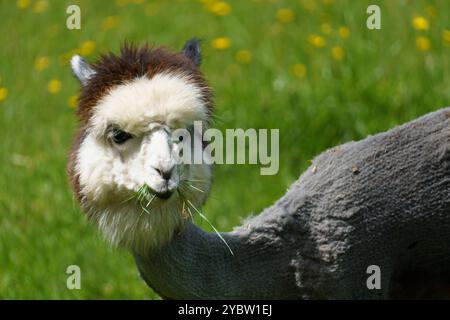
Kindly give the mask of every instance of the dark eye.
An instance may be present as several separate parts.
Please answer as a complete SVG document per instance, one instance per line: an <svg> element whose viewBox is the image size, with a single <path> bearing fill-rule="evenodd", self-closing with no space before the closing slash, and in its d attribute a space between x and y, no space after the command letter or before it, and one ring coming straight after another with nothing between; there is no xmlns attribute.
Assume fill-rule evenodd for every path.
<svg viewBox="0 0 450 320"><path fill-rule="evenodd" d="M184 138L181 134L178 139L179 142L181 142L185 139Z"/></svg>
<svg viewBox="0 0 450 320"><path fill-rule="evenodd" d="M117 144L122 144L128 140L132 138L132 136L131 134L116 128L112 130L112 137L113 141Z"/></svg>

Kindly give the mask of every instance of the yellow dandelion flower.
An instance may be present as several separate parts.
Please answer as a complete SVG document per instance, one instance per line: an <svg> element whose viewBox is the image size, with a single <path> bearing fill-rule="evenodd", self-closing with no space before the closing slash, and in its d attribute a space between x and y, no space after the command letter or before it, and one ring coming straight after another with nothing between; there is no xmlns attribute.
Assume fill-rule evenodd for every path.
<svg viewBox="0 0 450 320"><path fill-rule="evenodd" d="M29 6L31 2L30 0L17 0L16 4L19 9L24 9L28 7L29 7Z"/></svg>
<svg viewBox="0 0 450 320"><path fill-rule="evenodd" d="M7 96L8 93L8 89L3 87L0 87L0 102L5 100Z"/></svg>
<svg viewBox="0 0 450 320"><path fill-rule="evenodd" d="M146 16L154 16L159 13L160 9L160 5L157 3L150 3L146 5L144 11Z"/></svg>
<svg viewBox="0 0 450 320"><path fill-rule="evenodd" d="M412 23L413 27L417 30L427 30L429 29L429 25L428 21L425 17L421 16L417 16L413 18Z"/></svg>
<svg viewBox="0 0 450 320"><path fill-rule="evenodd" d="M45 11L47 9L48 5L48 1L46 0L40 0L36 2L33 7L33 11L36 13L41 13Z"/></svg>
<svg viewBox="0 0 450 320"><path fill-rule="evenodd" d="M40 72L46 69L49 65L49 57L45 56L41 56L43 57L38 57L35 61L34 67L36 71Z"/></svg>
<svg viewBox="0 0 450 320"><path fill-rule="evenodd" d="M338 29L339 36L343 39L345 39L349 37L350 33L350 31L348 27L342 26Z"/></svg>
<svg viewBox="0 0 450 320"><path fill-rule="evenodd" d="M129 0L115 0L116 7L117 6L121 7L126 6L129 2Z"/></svg>
<svg viewBox="0 0 450 320"><path fill-rule="evenodd" d="M252 59L252 53L248 50L239 50L236 54L236 60L241 63L246 64L250 63Z"/></svg>
<svg viewBox="0 0 450 320"><path fill-rule="evenodd" d="M231 40L227 37L220 37L213 40L211 44L212 44L213 48L217 49L222 50L229 48L231 45Z"/></svg>
<svg viewBox="0 0 450 320"><path fill-rule="evenodd" d="M326 46L326 42L324 38L318 35L313 34L308 37L308 40L310 44L316 47L321 48Z"/></svg>
<svg viewBox="0 0 450 320"><path fill-rule="evenodd" d="M442 39L444 43L446 46L450 46L450 30L444 30L442 33Z"/></svg>
<svg viewBox="0 0 450 320"><path fill-rule="evenodd" d="M279 22L284 23L288 23L293 21L295 17L295 14L293 10L286 8L282 8L277 10L276 16Z"/></svg>
<svg viewBox="0 0 450 320"><path fill-rule="evenodd" d="M295 76L299 78L302 78L306 76L306 67L305 65L301 63L297 63L292 66L292 72L294 75Z"/></svg>
<svg viewBox="0 0 450 320"><path fill-rule="evenodd" d="M95 43L92 41L86 41L80 46L79 50L80 54L84 56L87 56L93 53L95 49Z"/></svg>
<svg viewBox="0 0 450 320"><path fill-rule="evenodd" d="M327 23L323 23L320 28L321 28L321 31L326 35L327 35L331 34L332 30L332 27Z"/></svg>
<svg viewBox="0 0 450 320"><path fill-rule="evenodd" d="M426 37L424 36L420 36L416 38L416 46L417 50L424 52L429 50L431 45L430 42L430 40Z"/></svg>
<svg viewBox="0 0 450 320"><path fill-rule="evenodd" d="M336 46L331 49L331 52L334 59L339 61L344 59L345 56L345 52L343 48L339 46Z"/></svg>
<svg viewBox="0 0 450 320"><path fill-rule="evenodd" d="M68 103L69 107L74 108L76 108L78 101L78 96L70 96L68 100Z"/></svg>
<svg viewBox="0 0 450 320"><path fill-rule="evenodd" d="M102 29L105 31L115 28L118 25L119 21L119 17L117 16L108 16L102 20Z"/></svg>
<svg viewBox="0 0 450 320"><path fill-rule="evenodd" d="M60 81L56 79L52 79L48 84L47 88L49 93L54 94L58 93L60 91L62 86Z"/></svg>
<svg viewBox="0 0 450 320"><path fill-rule="evenodd" d="M219 16L225 16L231 13L231 7L227 2L221 1L213 1L213 2L207 5L208 10L213 13Z"/></svg>

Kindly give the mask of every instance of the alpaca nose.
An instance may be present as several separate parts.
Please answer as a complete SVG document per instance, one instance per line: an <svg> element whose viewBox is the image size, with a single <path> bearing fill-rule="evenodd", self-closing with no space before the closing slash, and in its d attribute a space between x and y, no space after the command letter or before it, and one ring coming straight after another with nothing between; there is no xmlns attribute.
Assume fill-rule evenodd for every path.
<svg viewBox="0 0 450 320"><path fill-rule="evenodd" d="M157 173L165 180L169 180L171 177L174 170L174 166L173 166L169 168L154 168Z"/></svg>

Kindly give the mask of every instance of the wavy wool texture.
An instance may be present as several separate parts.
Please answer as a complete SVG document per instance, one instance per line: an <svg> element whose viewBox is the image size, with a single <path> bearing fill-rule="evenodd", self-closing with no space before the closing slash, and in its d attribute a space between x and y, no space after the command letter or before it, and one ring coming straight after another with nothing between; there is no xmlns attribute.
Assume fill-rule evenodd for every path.
<svg viewBox="0 0 450 320"><path fill-rule="evenodd" d="M326 151L314 159L312 165L290 188L286 194L273 205L232 232L222 234L235 254L230 254L217 235L206 233L190 223L183 233L157 252L146 255L135 254L136 262L146 282L163 297L179 299L320 299L429 298L439 297L450 298L450 108L446 108L384 133L378 134L357 142L350 142ZM368 278L367 267L377 265L381 270L381 290L369 290L366 284Z"/></svg>

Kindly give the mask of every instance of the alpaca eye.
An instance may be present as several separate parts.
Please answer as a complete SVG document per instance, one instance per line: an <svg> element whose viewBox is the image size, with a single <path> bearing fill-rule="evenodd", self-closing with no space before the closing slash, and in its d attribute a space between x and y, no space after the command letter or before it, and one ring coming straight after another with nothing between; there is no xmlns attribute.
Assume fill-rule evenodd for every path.
<svg viewBox="0 0 450 320"><path fill-rule="evenodd" d="M112 133L112 137L113 141L117 144L122 144L128 140L132 138L132 136L131 134L126 132L119 129L113 129Z"/></svg>
<svg viewBox="0 0 450 320"><path fill-rule="evenodd" d="M173 144L174 143L177 144L182 142L183 140L184 142L184 136L180 134L181 135L177 135L173 136L171 140Z"/></svg>

